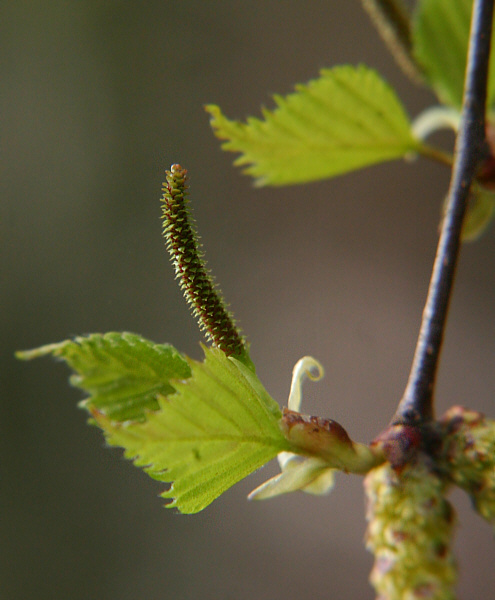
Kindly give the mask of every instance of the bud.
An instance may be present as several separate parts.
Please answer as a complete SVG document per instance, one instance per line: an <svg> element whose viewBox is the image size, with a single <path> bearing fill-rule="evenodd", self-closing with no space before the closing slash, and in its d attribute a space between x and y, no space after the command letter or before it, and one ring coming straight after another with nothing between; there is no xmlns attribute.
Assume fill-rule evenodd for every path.
<svg viewBox="0 0 495 600"><path fill-rule="evenodd" d="M482 517L495 526L495 420L488 419L481 413L457 406L450 408L440 421L444 431L444 442L442 455L443 467L453 481L470 495L476 510Z"/></svg>
<svg viewBox="0 0 495 600"><path fill-rule="evenodd" d="M271 498L298 490L315 495L321 495L328 494L333 488L335 480L335 469L328 465L326 461L318 457L304 456L291 452L279 452L278 461L282 472L259 486L249 494L248 498L258 500ZM298 361L293 369L290 391L288 400L289 412L293 414L298 414L302 399L302 385L305 379L309 379L313 381L319 381L324 375L324 370L321 364L313 357L305 356ZM282 420L281 427L285 427Z"/></svg>
<svg viewBox="0 0 495 600"><path fill-rule="evenodd" d="M281 472L258 487L249 494L249 499L265 499L300 490L314 495L326 494L333 490L335 470L364 474L384 460L382 448L378 446L371 447L352 441L343 427L334 420L314 416L304 415L298 412L302 402L302 383L306 378L316 382L323 377L324 371L322 365L314 358L307 356L299 360L294 367L288 402L288 408L284 408L280 426L283 433L291 446L291 452L283 451L278 456Z"/></svg>
<svg viewBox="0 0 495 600"><path fill-rule="evenodd" d="M428 469L425 463L418 461L397 471L388 463L375 468L367 474L364 485L367 498L367 516L368 524L365 547L375 555L375 562L369 579L376 590L378 600L454 600L453 587L456 581L457 572L451 549L455 521L453 509L444 497L446 490L446 483Z"/></svg>
<svg viewBox="0 0 495 600"><path fill-rule="evenodd" d="M324 460L328 466L347 472L365 474L384 459L380 448L371 448L363 444L352 441L344 428L337 422L331 419L306 415L284 408L280 427L284 435L293 447L295 453L315 456Z"/></svg>

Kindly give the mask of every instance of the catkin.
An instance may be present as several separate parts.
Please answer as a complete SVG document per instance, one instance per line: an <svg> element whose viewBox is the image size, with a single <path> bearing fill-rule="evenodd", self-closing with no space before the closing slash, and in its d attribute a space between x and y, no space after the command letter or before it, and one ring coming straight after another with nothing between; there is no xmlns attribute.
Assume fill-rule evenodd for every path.
<svg viewBox="0 0 495 600"><path fill-rule="evenodd" d="M451 600L455 598L453 590L456 580L456 566L451 551L455 522L454 511L445 498L446 484L422 462L406 466L399 474L387 463L370 471L365 479L365 490L367 498L367 520L366 547L376 556L370 579L377 593L377 600Z"/></svg>
<svg viewBox="0 0 495 600"><path fill-rule="evenodd" d="M480 515L495 527L495 420L486 418L483 414L460 407L452 407L441 420L444 431L443 458L443 466L453 482L469 494L475 508Z"/></svg>
<svg viewBox="0 0 495 600"><path fill-rule="evenodd" d="M171 170L166 172L166 181L163 186L162 208L163 216L163 231L168 249L183 293L192 310L193 315L206 335L207 339L229 356L243 357L246 353L246 347L242 336L232 316L227 309L220 292L214 283L212 277L206 267L196 231L189 210L187 196L187 170L178 165L172 165Z"/></svg>

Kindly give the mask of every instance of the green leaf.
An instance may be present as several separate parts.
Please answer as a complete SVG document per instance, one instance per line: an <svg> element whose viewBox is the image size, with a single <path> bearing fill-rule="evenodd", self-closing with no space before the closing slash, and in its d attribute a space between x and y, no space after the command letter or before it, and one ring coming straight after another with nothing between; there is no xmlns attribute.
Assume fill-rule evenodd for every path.
<svg viewBox="0 0 495 600"><path fill-rule="evenodd" d="M427 79L442 102L460 109L462 101L470 27L472 4L472 0L423 0L418 3L413 32L413 50L415 58L422 68ZM495 95L495 62L493 58L493 43L490 64L488 94L488 104L492 105Z"/></svg>
<svg viewBox="0 0 495 600"><path fill-rule="evenodd" d="M285 97L275 96L276 107L273 111L263 110L264 121L250 116L246 123L227 119L217 106L210 105L205 108L212 115L211 124L217 137L225 141L221 147L229 151L242 153L234 164L249 165L244 172L255 177L258 185L282 185L309 182L331 177L381 162L402 157L411 152L421 151L421 143L413 137L407 115L395 93L376 72L361 65L357 67L343 66L321 71L321 76L305 85L296 86L296 92Z"/></svg>
<svg viewBox="0 0 495 600"><path fill-rule="evenodd" d="M157 395L167 396L175 391L169 379L183 379L191 376L190 367L182 356L170 345L153 343L133 333L94 334L44 346L37 349L17 353L18 358L27 359L48 355L52 355L65 361L77 373L71 377L71 383L89 393L90 397L80 404L86 408L93 408L114 421L145 420L147 411L159 409Z"/></svg>
<svg viewBox="0 0 495 600"><path fill-rule="evenodd" d="M481 237L491 222L495 213L495 191L487 190L480 186L473 186L471 193L471 199L465 216L461 235L462 241L475 241Z"/></svg>
<svg viewBox="0 0 495 600"><path fill-rule="evenodd" d="M276 456L279 452L290 448L279 427L280 409L267 393L252 371L234 358L228 358L218 349L205 349L205 362L197 362L187 358L192 374L190 379L174 383L177 393L167 397L159 396L160 410L149 414L145 423L116 423L97 412L93 413L96 421L105 431L109 444L123 447L127 458L133 459L136 465L141 466L153 477L161 481L175 483L161 496L175 499L166 507L177 507L182 513L194 513L203 509L227 489Z"/></svg>

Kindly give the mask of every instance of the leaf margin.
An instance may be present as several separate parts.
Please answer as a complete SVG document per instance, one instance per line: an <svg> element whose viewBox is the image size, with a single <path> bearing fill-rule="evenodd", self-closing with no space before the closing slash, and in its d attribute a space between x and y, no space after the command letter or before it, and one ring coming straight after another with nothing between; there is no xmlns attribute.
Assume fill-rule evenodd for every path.
<svg viewBox="0 0 495 600"><path fill-rule="evenodd" d="M274 99L276 105L273 110L262 109L263 120L257 117L250 117L244 122L228 119L217 105L211 104L205 106L205 110L210 114L210 123L216 137L223 141L221 145L223 150L240 153L233 163L237 166L245 166L244 173L256 177L255 186L271 185L276 186L306 183L325 179L386 161L405 157L413 153L420 153L424 145L412 133L410 120L403 105L394 90L375 70L361 64L355 67L351 65L343 65L321 70L319 77L295 86L295 91L284 97L275 94ZM299 146L297 159L290 157L291 164L287 167L287 140L294 143L301 135L301 101L308 102L310 96L313 102L321 102L321 91L326 86L344 95L347 105L353 101L353 96L365 83L369 88L381 91L382 96L376 100L371 92L357 100L371 114L377 115L383 126L397 135L396 143L379 150L375 147L357 146L349 152L346 139L338 151L334 140L326 144L333 154L333 163L329 160L322 165L320 151L317 165L314 160L302 155ZM373 124L366 121L354 111L352 119L345 125L357 132L363 132L367 126L369 135L373 133ZM285 137L284 152L278 154L270 149L270 128L278 129L279 143ZM259 138L268 149L269 158L259 158L262 152L257 153L249 150L250 138ZM327 126L342 130L342 119L337 118L332 121L323 109L319 115L323 114ZM276 153L278 163L284 163L285 174L266 166L266 160L272 160ZM321 136L322 125L317 121L312 124L312 133L317 130L317 135ZM287 128L286 115L292 112L295 116L291 122L289 118L291 130ZM383 110L383 96L388 100L391 110ZM308 146L315 145L315 140L306 135ZM341 158L346 151L350 156ZM348 105L344 110L350 110Z"/></svg>
<svg viewBox="0 0 495 600"><path fill-rule="evenodd" d="M132 461L154 479L171 484L169 488L159 495L172 502L165 504L165 508L177 508L182 514L193 514L202 510L232 486L277 456L280 452L292 448L279 428L280 408L268 394L251 370L235 358L227 357L219 349L204 347L205 357L204 363L186 357L192 373L190 379L173 382L176 392L168 397L159 396L160 410L148 414L146 422L114 422L95 410L91 411L95 422L103 429L108 445L124 447L124 456ZM182 440L183 449L177 452L172 448L170 452L174 459L166 459L167 450L164 445L160 451L162 459L170 464L158 464L153 458L153 451L146 442L163 429L169 415L177 410L187 420L187 400L192 388L198 385L198 373L205 373L214 363L223 365L229 373L227 387L237 380L241 388L251 388L253 396L261 389L265 391L258 399L258 415L265 415L265 439L260 436L257 441L240 441L240 450L235 449L203 468L203 476L198 476L194 469L194 459L201 461L203 449L194 448L195 441ZM235 446L235 440L218 440L228 450L230 445ZM191 421L192 427L205 427L204 422L200 425ZM253 447L252 451L241 446L250 443ZM250 382L253 378L259 382L255 387ZM180 438L171 443L181 444ZM207 482L204 474L212 476ZM261 448L255 449L257 443Z"/></svg>
<svg viewBox="0 0 495 600"><path fill-rule="evenodd" d="M186 361L179 351L169 344L157 344L137 334L126 332L108 332L104 334L95 333L41 346L34 349L16 352L16 357L22 360L29 360L40 357L51 356L66 363L73 372L69 378L70 384L85 391L90 396L80 401L79 406L88 410L91 406L115 421L138 420L145 421L147 411L158 410L157 393L164 395L174 393L175 389L171 383L171 379L190 377L190 371ZM119 395L121 401L119 407L117 401ZM132 396L139 398L133 400Z"/></svg>

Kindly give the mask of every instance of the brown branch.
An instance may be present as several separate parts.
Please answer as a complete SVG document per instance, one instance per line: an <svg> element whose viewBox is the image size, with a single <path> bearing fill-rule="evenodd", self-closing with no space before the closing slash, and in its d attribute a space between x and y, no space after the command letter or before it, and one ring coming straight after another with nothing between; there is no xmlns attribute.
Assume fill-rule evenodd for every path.
<svg viewBox="0 0 495 600"><path fill-rule="evenodd" d="M445 215L443 220L441 232L417 344L408 383L392 422L411 424L431 421L433 417L433 396L435 380L460 245L460 235L471 184L485 151L485 118L487 82L493 11L493 0L474 0L461 121L456 143L455 156Z"/></svg>

